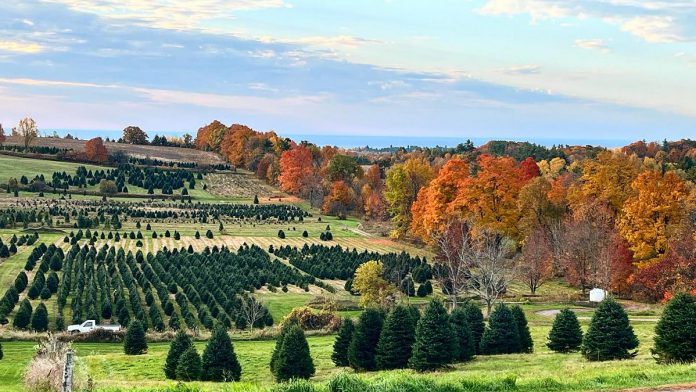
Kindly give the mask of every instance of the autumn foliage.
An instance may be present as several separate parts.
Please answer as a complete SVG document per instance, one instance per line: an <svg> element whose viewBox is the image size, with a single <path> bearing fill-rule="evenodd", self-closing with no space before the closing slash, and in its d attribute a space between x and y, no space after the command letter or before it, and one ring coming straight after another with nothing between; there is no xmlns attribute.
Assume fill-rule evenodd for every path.
<svg viewBox="0 0 696 392"><path fill-rule="evenodd" d="M89 140L85 143L85 152L87 159L96 162L103 163L108 160L108 153L106 148L101 137L97 137Z"/></svg>

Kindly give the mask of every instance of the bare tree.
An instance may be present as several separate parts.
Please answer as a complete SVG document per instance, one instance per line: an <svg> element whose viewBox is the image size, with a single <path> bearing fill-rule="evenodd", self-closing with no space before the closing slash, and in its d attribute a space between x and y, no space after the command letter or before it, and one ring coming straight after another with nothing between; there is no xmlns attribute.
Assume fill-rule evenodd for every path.
<svg viewBox="0 0 696 392"><path fill-rule="evenodd" d="M24 119L20 120L16 132L22 137L25 149L25 151L27 150L29 145L33 142L34 139L38 137L38 129L35 121L32 118L26 117Z"/></svg>
<svg viewBox="0 0 696 392"><path fill-rule="evenodd" d="M517 272L519 277L526 282L531 294L535 295L538 288L552 276L552 265L553 253L547 233L542 227L536 226L531 232L525 240L522 250L522 254L519 260Z"/></svg>
<svg viewBox="0 0 696 392"><path fill-rule="evenodd" d="M480 297L485 302L487 309L487 314L490 315L491 309L500 296L506 292L508 285L514 275L514 262L510 259L506 257L506 252L502 236L496 233L488 232L484 231L473 238L472 245L472 257L470 260L468 271L469 279L469 290Z"/></svg>
<svg viewBox="0 0 696 392"><path fill-rule="evenodd" d="M444 225L443 231L433 234L434 243L437 249L437 253L434 260L436 268L435 271L435 276L443 290L443 292L449 295L452 307L456 307L459 296L467 292L468 288L469 270L469 263L472 258L471 230L468 223L458 219L452 219Z"/></svg>
<svg viewBox="0 0 696 392"><path fill-rule="evenodd" d="M241 298L241 306L240 310L242 314L250 329L253 330L254 326L258 320L260 320L263 314L263 306L250 295L243 295Z"/></svg>

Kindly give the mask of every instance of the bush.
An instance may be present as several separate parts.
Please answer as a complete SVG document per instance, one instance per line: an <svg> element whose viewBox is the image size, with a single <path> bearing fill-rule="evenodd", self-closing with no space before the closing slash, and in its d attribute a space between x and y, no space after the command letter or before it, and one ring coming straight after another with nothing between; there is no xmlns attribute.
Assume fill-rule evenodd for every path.
<svg viewBox="0 0 696 392"><path fill-rule="evenodd" d="M458 306L451 313L450 318L456 343L455 358L459 361L468 361L472 359L476 353L474 339L469 326L466 313L464 307Z"/></svg>
<svg viewBox="0 0 696 392"><path fill-rule="evenodd" d="M408 310L403 306L396 306L388 315L384 323L377 346L376 355L376 365L378 369L397 369L407 367L409 358L411 357L412 347L415 340L415 330L414 325L411 321L411 316Z"/></svg>
<svg viewBox="0 0 696 392"><path fill-rule="evenodd" d="M549 334L547 346L552 351L563 353L578 351L582 343L582 331L575 313L571 310L566 308L562 310L555 317L553 325Z"/></svg>
<svg viewBox="0 0 696 392"><path fill-rule="evenodd" d="M201 370L201 360L194 346L191 346L183 352L180 357L175 372L177 380L188 381L198 380L200 378Z"/></svg>
<svg viewBox="0 0 696 392"><path fill-rule="evenodd" d="M146 340L145 333L142 323L138 320L133 320L129 325L124 340L124 353L127 355L138 355L146 353L148 348Z"/></svg>
<svg viewBox="0 0 696 392"><path fill-rule="evenodd" d="M354 324L350 318L344 318L333 346L333 352L331 358L336 366L349 366L348 357L348 350L354 331Z"/></svg>
<svg viewBox="0 0 696 392"><path fill-rule="evenodd" d="M520 341L517 323L510 309L504 303L498 303L490 316L488 328L486 328L480 342L481 353L489 355L517 353L520 349Z"/></svg>
<svg viewBox="0 0 696 392"><path fill-rule="evenodd" d="M170 346L165 363L164 370L165 376L169 379L177 379L177 366L180 358L184 352L194 346L189 336L181 331L176 334ZM199 360L199 374L200 372L200 358Z"/></svg>
<svg viewBox="0 0 696 392"><path fill-rule="evenodd" d="M692 295L684 293L679 293L672 298L667 304L660 319L657 324L655 330L655 347L652 352L658 363L688 363L696 361L696 301Z"/></svg>
<svg viewBox="0 0 696 392"><path fill-rule="evenodd" d="M202 366L201 379L207 381L239 381L241 374L241 367L236 356L231 340L224 327L217 325L214 329L211 337L206 347L202 357Z"/></svg>
<svg viewBox="0 0 696 392"><path fill-rule="evenodd" d="M430 302L426 308L423 315L418 322L416 329L415 342L413 346L413 352L409 362L409 366L418 371L433 370L444 366L452 362L453 357L455 353L455 338L446 309L440 300L435 299Z"/></svg>
<svg viewBox="0 0 696 392"><path fill-rule="evenodd" d="M360 315L359 322L354 331L348 351L348 358L350 367L359 370L376 370L376 347L378 343L383 323L383 315L381 311L373 308L368 308Z"/></svg>
<svg viewBox="0 0 696 392"><path fill-rule="evenodd" d="M633 331L626 313L619 303L612 299L608 298L601 302L593 316L586 334L583 340L582 351L583 356L590 361L601 361L617 359L628 359L637 355L637 351L629 351L638 347L639 342Z"/></svg>
<svg viewBox="0 0 696 392"><path fill-rule="evenodd" d="M286 236L283 230L279 230L277 235L279 239L285 239L286 237Z"/></svg>
<svg viewBox="0 0 696 392"><path fill-rule="evenodd" d="M512 314L516 321L520 340L520 353L533 353L533 342L524 311L522 309L519 305L514 305L511 309Z"/></svg>
<svg viewBox="0 0 696 392"><path fill-rule="evenodd" d="M47 309L44 303L42 301L36 308L32 316L31 323L31 329L37 332L44 332L48 330L48 314Z"/></svg>
<svg viewBox="0 0 696 392"><path fill-rule="evenodd" d="M315 368L310 353L309 347L303 331L296 325L291 325L283 338L281 347L274 365L275 369L274 374L276 381L281 382L296 378L303 379L308 379L315 374Z"/></svg>
<svg viewBox="0 0 696 392"><path fill-rule="evenodd" d="M302 330L317 330L326 329L334 331L340 326L340 317L335 312L323 310L318 312L308 307L304 306L304 307L295 308L283 319L283 324L290 322L298 324Z"/></svg>

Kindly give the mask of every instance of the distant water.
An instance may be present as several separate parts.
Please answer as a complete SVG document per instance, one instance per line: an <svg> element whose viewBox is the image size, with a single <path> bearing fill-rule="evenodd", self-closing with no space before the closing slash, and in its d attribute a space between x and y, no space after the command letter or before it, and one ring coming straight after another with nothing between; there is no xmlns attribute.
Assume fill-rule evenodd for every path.
<svg viewBox="0 0 696 392"><path fill-rule="evenodd" d="M284 133L280 133L281 136L290 138L297 141L305 140L321 146L329 145L347 148L363 147L367 146L377 148L414 146L431 147L439 146L444 147L453 147L470 139L477 147L489 141L496 140L526 141L549 147L556 145L591 145L609 147L620 147L635 141L626 139L581 139L561 138L489 137L482 137L408 136L382 136L376 135L372 136L358 135L315 135ZM122 130L85 130L57 129L42 129L43 134L52 134L55 130L60 136L64 136L68 133L81 139L87 139L98 136L105 138L117 139L122 135ZM169 136L180 136L187 132L165 131L154 131L148 130L147 132L152 138L155 134ZM195 136L195 132L191 131L189 133Z"/></svg>

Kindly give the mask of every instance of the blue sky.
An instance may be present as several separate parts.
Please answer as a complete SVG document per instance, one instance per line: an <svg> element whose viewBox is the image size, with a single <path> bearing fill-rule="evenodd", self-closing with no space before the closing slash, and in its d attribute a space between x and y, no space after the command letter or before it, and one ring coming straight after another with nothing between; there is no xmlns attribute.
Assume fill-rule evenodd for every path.
<svg viewBox="0 0 696 392"><path fill-rule="evenodd" d="M0 122L8 129L26 114L35 118L41 128L96 129L116 130L132 124L151 131L192 131L216 118L225 123L244 123L258 130L275 130L281 134L438 136L531 139L673 139L696 136L696 0L481 0L439 1L171 0L17 0L0 2Z"/></svg>

